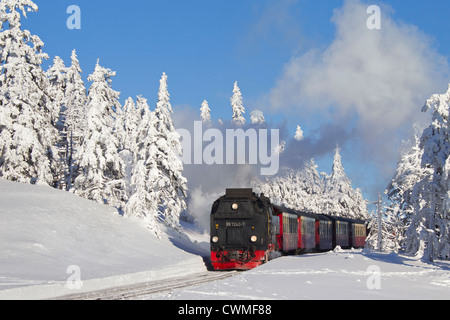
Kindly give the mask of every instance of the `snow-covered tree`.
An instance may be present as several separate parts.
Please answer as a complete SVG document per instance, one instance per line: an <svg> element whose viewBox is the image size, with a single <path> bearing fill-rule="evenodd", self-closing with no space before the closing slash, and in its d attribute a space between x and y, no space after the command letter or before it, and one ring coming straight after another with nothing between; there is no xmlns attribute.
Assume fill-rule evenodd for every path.
<svg viewBox="0 0 450 320"><path fill-rule="evenodd" d="M420 147L420 139L416 134L414 137L413 145L402 153L397 164L397 168L391 182L387 187L386 192L389 198L404 214L408 216L421 208L414 202L417 198L414 197L413 192L415 185L433 172L428 168L422 167L421 163L422 159L423 151Z"/></svg>
<svg viewBox="0 0 450 320"><path fill-rule="evenodd" d="M358 189L353 189L351 182L347 176L343 167L339 148L337 146L332 167L332 172L330 176L325 177L324 182L324 210L329 213L338 216L359 219L365 219L368 217L367 204L362 195L361 191Z"/></svg>
<svg viewBox="0 0 450 320"><path fill-rule="evenodd" d="M71 56L71 66L67 68L66 75L65 102L66 109L65 116L65 122L67 142L67 174L66 189L70 190L78 174L78 169L79 165L75 155L82 142L87 123L86 107L87 101L86 88L81 76L82 71L75 50L73 50Z"/></svg>
<svg viewBox="0 0 450 320"><path fill-rule="evenodd" d="M58 131L63 131L65 124L65 119L66 101L65 103L66 97L65 93L66 85L66 77L67 69L64 64L64 61L60 57L56 56L53 61L53 65L49 68L46 74L49 80L48 94L51 99L50 103L51 105L51 120L54 125L58 128Z"/></svg>
<svg viewBox="0 0 450 320"><path fill-rule="evenodd" d="M261 124L265 123L265 118L263 112L259 110L253 110L250 114L252 124Z"/></svg>
<svg viewBox="0 0 450 320"><path fill-rule="evenodd" d="M304 138L304 134L300 126L297 126L296 132L294 138L297 141L302 141Z"/></svg>
<svg viewBox="0 0 450 320"><path fill-rule="evenodd" d="M160 199L159 181L161 177L156 156L158 152L157 147L157 141L158 133L154 125L156 121L155 115L149 109L146 98L139 97L137 104L138 108L143 114L142 119L136 131L137 133L134 139L136 146L134 164L131 175L131 195L124 209L125 216L136 217L144 219L148 228L158 236L160 233L160 229L158 224L159 214L158 210Z"/></svg>
<svg viewBox="0 0 450 320"><path fill-rule="evenodd" d="M204 123L210 123L211 121L211 110L207 101L205 100L204 100L201 106L200 110L201 114L200 113L201 118Z"/></svg>
<svg viewBox="0 0 450 320"><path fill-rule="evenodd" d="M187 181L183 174L183 164L180 158L182 151L180 136L175 129L173 123L171 116L173 110L170 101L170 97L167 84L167 75L163 73L160 83L160 87L158 95L158 101L154 111L155 117L154 125L156 130L156 146L154 155L157 166L158 174L157 184L153 189L158 195L158 208L166 224L171 227L178 228L180 215L186 208L186 204L185 199L187 195Z"/></svg>
<svg viewBox="0 0 450 320"><path fill-rule="evenodd" d="M68 176L68 147L67 134L65 122L66 112L66 77L67 69L64 64L64 61L59 57L57 55L54 59L53 64L46 73L49 80L48 93L50 100L48 104L51 111L51 123L58 129L58 137L56 145L58 161L54 162L56 163L54 188L65 189L70 178Z"/></svg>
<svg viewBox="0 0 450 320"><path fill-rule="evenodd" d="M423 201L422 207L413 219L414 227L409 229L409 237L413 239L415 238L419 240L419 245L418 254L423 256L425 260L432 260L438 258L450 259L450 127L449 123L450 119L450 83L447 92L443 94L434 94L427 102L421 111L426 112L431 109L433 111L432 122L430 126L424 130L420 142L420 146L423 150L422 161L422 166L432 170L432 174L425 178L415 186L416 190L415 194L419 198L414 201Z"/></svg>
<svg viewBox="0 0 450 320"><path fill-rule="evenodd" d="M42 51L43 43L39 37L21 29L21 13L25 18L28 12L38 11L37 5L30 0L1 0L0 5L0 130L0 176L9 180L25 183L40 183L53 185L53 177L55 165L55 147L57 136L57 132L51 121L51 115L53 115L52 104L47 91L49 84L48 80L41 66L44 59L48 59L48 55Z"/></svg>
<svg viewBox="0 0 450 320"><path fill-rule="evenodd" d="M133 136L136 132L141 117L138 112L136 105L130 96L125 102L122 109L118 109L116 113L115 126L115 133L119 141L119 150L131 150L132 148L131 144L133 143Z"/></svg>
<svg viewBox="0 0 450 320"><path fill-rule="evenodd" d="M230 98L233 114L232 119L232 123L237 126L242 126L244 125L246 121L244 116L243 116L245 113L245 109L243 105L243 100L242 95L237 82L235 82L233 91L233 95L231 99Z"/></svg>
<svg viewBox="0 0 450 320"><path fill-rule="evenodd" d="M388 209L392 228L397 237L398 247L405 247L408 252L416 253L418 246L418 238L415 236L406 237L406 233L409 227L414 234L419 221L415 218L415 214L421 210L425 201L418 195L423 192L419 189L425 186L421 182L432 174L432 170L421 165L423 151L420 147L420 137L415 133L413 141L407 143L412 145L407 147L402 153L398 162L396 171L391 182L386 189L386 193L390 201Z"/></svg>
<svg viewBox="0 0 450 320"><path fill-rule="evenodd" d="M368 224L369 234L367 235L366 244L368 248L382 252L398 252L401 246L402 221L399 220L399 217L395 211L391 207L387 207L380 194L379 199L376 203L376 209L368 216Z"/></svg>
<svg viewBox="0 0 450 320"><path fill-rule="evenodd" d="M118 139L120 155L125 163L125 167L127 191L129 197L131 194L131 187L132 171L135 164L137 155L139 151L139 144L142 138L146 136L147 127L145 130L140 129L142 125L147 123L144 118L145 112L149 110L149 107L145 98L138 96L136 104L131 97L126 100L122 110L119 110L116 115L115 134Z"/></svg>
<svg viewBox="0 0 450 320"><path fill-rule="evenodd" d="M111 78L115 76L115 72L100 66L98 61L94 71L87 79L93 83L89 90L87 106L87 124L83 142L77 151L76 158L79 159L79 164L81 171L75 182L75 193L83 197L103 203L121 208L126 200L124 163L118 152L119 143L117 137L113 134L115 111L121 108L119 101L119 92L114 91L111 87Z"/></svg>

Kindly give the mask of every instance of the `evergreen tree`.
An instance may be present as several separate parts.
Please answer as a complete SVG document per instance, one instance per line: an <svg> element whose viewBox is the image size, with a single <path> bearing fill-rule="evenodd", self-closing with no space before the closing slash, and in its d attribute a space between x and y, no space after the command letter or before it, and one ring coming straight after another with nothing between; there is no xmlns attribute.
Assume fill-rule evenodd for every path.
<svg viewBox="0 0 450 320"><path fill-rule="evenodd" d="M308 201L304 202L302 206L311 212L320 212L323 195L323 182L317 169L318 167L313 158L311 160L305 163L305 167L301 176L300 174L300 185L303 190L305 190L309 197Z"/></svg>
<svg viewBox="0 0 450 320"><path fill-rule="evenodd" d="M51 99L50 103L51 117L51 122L60 132L64 130L65 124L66 96L65 92L66 88L66 78L67 68L65 67L64 62L60 57L56 56L53 61L53 65L50 67L46 73L46 75L49 79L48 94Z"/></svg>
<svg viewBox="0 0 450 320"><path fill-rule="evenodd" d="M139 127L144 121L142 114L149 109L146 98L137 97L137 106L131 97L126 100L122 110L119 110L116 116L115 134L119 142L119 147L120 155L125 164L126 184L127 195L131 196L131 187L132 171L135 164L138 151L138 142L147 134L144 132L140 132Z"/></svg>
<svg viewBox="0 0 450 320"><path fill-rule="evenodd" d="M402 227L402 222L398 220L399 217L395 211L390 207L386 207L386 204L384 203L380 193L378 202L376 202L376 210L371 213L368 218L368 225L369 233L367 236L366 243L368 248L382 252L398 252L400 248Z"/></svg>
<svg viewBox="0 0 450 320"><path fill-rule="evenodd" d="M67 149L66 154L66 164L67 168L66 189L70 190L78 174L79 162L75 157L76 152L79 148L85 135L85 133L87 123L86 108L87 98L85 85L81 75L82 71L75 50L73 50L71 56L71 66L67 68L66 75L65 102L66 108L65 117L66 145Z"/></svg>
<svg viewBox="0 0 450 320"><path fill-rule="evenodd" d="M237 82L235 82L233 91L233 95L231 99L231 103L233 114L232 119L232 123L237 126L242 126L244 125L246 121L243 115L244 113L245 115L245 109L243 105L243 100L241 92L238 86Z"/></svg>
<svg viewBox="0 0 450 320"><path fill-rule="evenodd" d="M53 185L56 153L54 147L57 137L57 131L52 124L53 106L47 92L49 82L41 66L44 59L48 59L48 55L42 51L43 43L38 36L32 34L27 30L21 30L21 18L20 11L25 18L28 12L38 11L38 7L30 0L11 0L0 2L0 21L1 25L0 40L0 176L8 180L26 183L39 183Z"/></svg>
<svg viewBox="0 0 450 320"><path fill-rule="evenodd" d="M351 182L347 176L343 167L340 154L340 149L338 146L335 153L331 175L325 178L324 185L324 211L333 215L364 220L368 217L367 204L362 195L361 191L358 189L353 189Z"/></svg>
<svg viewBox="0 0 450 320"><path fill-rule="evenodd" d="M204 123L210 123L211 121L211 110L209 106L207 101L205 100L204 100L201 106L201 110L200 108L201 114L201 118Z"/></svg>
<svg viewBox="0 0 450 320"><path fill-rule="evenodd" d="M261 124L265 123L265 118L263 112L259 110L253 110L250 114L252 124Z"/></svg>
<svg viewBox="0 0 450 320"><path fill-rule="evenodd" d="M66 76L67 70L62 59L56 56L53 64L46 73L49 80L48 94L51 99L49 103L51 112L51 122L56 128L58 132L58 136L56 144L57 156L57 161L55 161L55 170L54 187L60 189L65 189L67 185L68 175L68 151L67 134L65 121L66 111Z"/></svg>
<svg viewBox="0 0 450 320"><path fill-rule="evenodd" d="M94 71L88 78L89 81L93 82L89 90L87 106L87 125L83 142L77 152L76 157L79 161L81 171L75 182L75 192L80 196L103 203L122 208L126 201L124 164L118 152L119 142L113 131L116 113L121 107L119 101L119 92L114 91L111 87L111 78L116 74L109 69L106 69L100 66L98 61Z"/></svg>
<svg viewBox="0 0 450 320"><path fill-rule="evenodd" d="M420 246L419 241L417 236L413 234L417 228L419 221L415 218L415 214L421 210L423 200L417 195L423 192L419 189L424 186L421 181L432 174L432 170L421 166L421 162L423 151L420 147L420 138L416 133L412 142L412 146L405 148L398 162L396 171L391 182L386 189L386 193L390 201L389 209L390 213L390 219L393 224L394 231L397 237L398 247L405 247L406 251L415 254ZM409 227L412 232L409 237L406 234Z"/></svg>
<svg viewBox="0 0 450 320"><path fill-rule="evenodd" d="M130 150L130 144L133 142L129 139L131 138L131 133L137 129L137 124L139 120L137 118L137 111L136 106L132 98L130 96L125 102L123 108L119 108L116 112L115 125L115 133L117 138L119 142L119 150Z"/></svg>
<svg viewBox="0 0 450 320"><path fill-rule="evenodd" d="M155 115L149 109L146 99L139 97L137 102L138 108L143 114L142 119L135 135L134 140L136 144L134 164L131 175L131 195L125 207L124 212L126 216L133 217L138 217L145 220L147 227L158 236L160 235L160 230L158 222L159 215L158 210L158 206L160 199L159 185L160 175L156 155L158 151L156 146L158 133L154 124L156 121Z"/></svg>
<svg viewBox="0 0 450 320"><path fill-rule="evenodd" d="M187 181L183 174L183 163L179 157L182 153L180 140L180 136L175 130L171 116L173 112L170 102L170 97L167 85L167 75L163 73L160 83L160 87L158 95L158 101L154 112L155 116L154 124L156 131L156 142L155 155L158 173L157 185L153 189L159 196L158 209L165 223L171 227L178 228L180 215L186 208L186 204L185 199L187 195Z"/></svg>
<svg viewBox="0 0 450 320"><path fill-rule="evenodd" d="M423 150L422 161L422 166L431 170L432 174L425 178L415 186L416 190L415 193L419 198L414 201L424 201L424 204L416 214L414 229L409 229L410 233L409 236L413 238L419 238L419 246L418 253L426 260L431 260L438 258L450 259L450 127L449 123L450 103L450 83L447 92L443 94L434 94L427 102L421 111L426 112L431 109L433 110L432 122L430 126L424 130L420 142L420 146Z"/></svg>
<svg viewBox="0 0 450 320"><path fill-rule="evenodd" d="M297 126L296 132L294 138L297 141L302 141L304 139L303 132L300 126Z"/></svg>

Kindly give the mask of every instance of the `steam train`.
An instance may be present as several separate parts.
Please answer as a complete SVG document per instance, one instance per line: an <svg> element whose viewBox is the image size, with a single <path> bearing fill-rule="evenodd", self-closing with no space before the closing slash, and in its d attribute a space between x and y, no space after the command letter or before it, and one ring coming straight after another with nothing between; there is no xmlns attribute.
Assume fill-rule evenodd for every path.
<svg viewBox="0 0 450 320"><path fill-rule="evenodd" d="M227 189L225 195L214 202L211 212L211 262L215 270L245 270L252 269L270 260L272 256L279 254L283 255L330 251L339 246L343 248L364 248L367 231L365 221L336 217L324 214L315 214L296 211L272 204L269 199L263 195L256 195L252 189Z"/></svg>

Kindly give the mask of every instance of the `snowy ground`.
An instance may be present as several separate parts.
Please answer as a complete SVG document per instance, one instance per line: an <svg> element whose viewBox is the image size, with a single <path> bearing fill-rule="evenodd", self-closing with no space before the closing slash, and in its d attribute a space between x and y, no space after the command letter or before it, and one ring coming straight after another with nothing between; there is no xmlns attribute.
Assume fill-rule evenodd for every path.
<svg viewBox="0 0 450 320"><path fill-rule="evenodd" d="M348 250L343 251L278 258L258 268L223 281L208 284L195 288L185 290L159 297L165 299L203 300L212 299L228 300L241 299L270 300L337 299L446 299L450 299L450 264L427 265L415 260L393 254L382 254L365 252L361 250L354 251Z"/></svg>
<svg viewBox="0 0 450 320"><path fill-rule="evenodd" d="M132 284L206 272L206 267L202 257L208 255L208 235L200 234L193 226L187 225L185 230L191 239L173 234L157 239L138 221L121 217L111 208L88 201L68 193L41 186L22 185L0 180L0 299L41 299ZM185 299L190 300L231 299L450 299L450 262L439 262L429 264L393 254L379 254L359 250L334 252L293 257L282 257L252 271L240 273L234 277L199 286L146 297L150 299ZM73 288L78 279L83 283L81 289Z"/></svg>
<svg viewBox="0 0 450 320"><path fill-rule="evenodd" d="M66 289L68 279L72 288L78 274L83 284L82 290L91 290L182 275L207 271L201 255L207 254L207 250L195 245L186 238L180 238L176 235L166 236L160 241L150 233L141 222L119 216L114 209L78 197L72 194L43 186L23 185L0 180L0 299L40 299L65 294L70 294L77 290Z"/></svg>

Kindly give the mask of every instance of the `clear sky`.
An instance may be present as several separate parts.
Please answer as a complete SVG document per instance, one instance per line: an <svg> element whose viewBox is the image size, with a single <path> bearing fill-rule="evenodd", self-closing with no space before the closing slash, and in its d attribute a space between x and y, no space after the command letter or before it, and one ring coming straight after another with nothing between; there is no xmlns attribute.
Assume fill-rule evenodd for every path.
<svg viewBox="0 0 450 320"><path fill-rule="evenodd" d="M363 188L366 197L372 200L387 185L395 167L401 140L406 139L409 126L415 121L423 121L420 108L431 94L444 92L450 79L448 63L450 55L449 20L450 0L417 1L395 0L376 1L310 0L232 0L222 1L200 0L133 0L129 1L83 0L33 0L39 7L39 13L30 13L23 25L45 42L44 50L50 57L59 56L69 65L71 51L76 48L85 79L92 72L96 62L117 72L112 88L121 92L121 100L143 94L154 107L161 74L167 72L169 79L169 91L175 112L197 112L203 100L209 100L213 118L231 119L230 99L234 82L238 81L248 113L255 108L263 110L268 121L275 127L282 126L287 135L293 135L298 124L305 130L304 152L316 158L320 171L330 172L335 145L340 143L343 164L355 187ZM371 15L365 11L370 4L381 7L381 30L368 30L366 22ZM66 11L71 4L81 8L81 30L68 30L66 23L70 15Z"/></svg>

